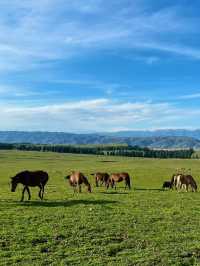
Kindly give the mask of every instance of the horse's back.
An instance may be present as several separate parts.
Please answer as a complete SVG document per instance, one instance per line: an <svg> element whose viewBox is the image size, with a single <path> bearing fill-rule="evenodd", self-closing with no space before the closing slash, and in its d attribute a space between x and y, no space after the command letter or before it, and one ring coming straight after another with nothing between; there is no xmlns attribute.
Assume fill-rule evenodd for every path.
<svg viewBox="0 0 200 266"><path fill-rule="evenodd" d="M112 179L118 181L116 180L120 181L130 179L130 177L128 173L126 172L122 172L120 173L113 173L111 176Z"/></svg>
<svg viewBox="0 0 200 266"><path fill-rule="evenodd" d="M78 184L82 183L85 178L83 174L81 172L77 171L73 171L71 175L70 176L70 182L73 183L77 183Z"/></svg>
<svg viewBox="0 0 200 266"><path fill-rule="evenodd" d="M48 173L44 171L40 170L36 171L27 171L29 170L21 172L16 176L19 176L21 183L28 186L37 186L41 184L44 186L47 182L49 178Z"/></svg>
<svg viewBox="0 0 200 266"><path fill-rule="evenodd" d="M105 181L109 178L109 174L108 173L98 172L96 174L95 172L95 177L97 180L101 180Z"/></svg>

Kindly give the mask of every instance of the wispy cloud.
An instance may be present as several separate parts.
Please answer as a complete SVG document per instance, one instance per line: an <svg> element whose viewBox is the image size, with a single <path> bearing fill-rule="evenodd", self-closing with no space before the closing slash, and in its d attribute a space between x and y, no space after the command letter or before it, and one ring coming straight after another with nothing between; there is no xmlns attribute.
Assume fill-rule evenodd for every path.
<svg viewBox="0 0 200 266"><path fill-rule="evenodd" d="M200 59L200 51L198 47L194 47L187 43L183 37L184 33L190 35L197 31L198 19L183 16L182 8L175 7L171 7L152 12L146 12L144 1L142 6L138 0L132 5L127 1L112 1L109 3L103 0L91 1L84 1L80 0L68 1L61 0L55 1L50 0L34 1L14 0L12 3L3 1L0 4L1 11L0 20L0 38L1 42L0 47L0 70L4 71L35 67L42 62L66 58L77 55L82 54L86 51L118 48L123 49L129 48L135 50L153 49L197 59ZM150 64L156 60L146 59ZM129 8L123 8L126 3Z"/></svg>
<svg viewBox="0 0 200 266"><path fill-rule="evenodd" d="M186 99L185 100L189 99L187 100L192 99L199 99L200 97L200 93L196 93L192 94L189 94L180 96L179 99L184 99L182 100Z"/></svg>
<svg viewBox="0 0 200 266"><path fill-rule="evenodd" d="M96 99L85 101L79 101L67 102L60 104L54 104L50 105L29 107L9 106L1 106L0 111L2 115L1 121L0 129L15 129L20 130L24 129L35 130L66 131L74 132L87 131L99 131L123 129L144 128L145 126L149 128L156 128L165 127L173 121L179 121L183 115L186 119L193 117L196 117L200 115L200 110L198 109L178 108L168 103L134 102L123 102L112 100L101 98L103 99ZM2 123L4 126L1 128ZM188 126L192 126L189 123Z"/></svg>

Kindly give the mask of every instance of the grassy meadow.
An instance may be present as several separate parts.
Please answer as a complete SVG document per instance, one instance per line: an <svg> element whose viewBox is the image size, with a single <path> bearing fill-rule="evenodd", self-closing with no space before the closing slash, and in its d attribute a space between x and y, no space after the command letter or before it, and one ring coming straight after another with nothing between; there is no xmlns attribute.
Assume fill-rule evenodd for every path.
<svg viewBox="0 0 200 266"><path fill-rule="evenodd" d="M176 168L191 168L193 175L200 185L200 160L181 160L177 159L171 160L127 158L49 153L9 151L0 151L0 265L100 265L200 265L200 193L168 191L159 190L164 180L170 179ZM10 193L9 178L24 169L33 170L41 169L48 171L50 178L46 188L45 199L42 203L38 197L38 188L31 188L32 200L20 203L22 186L18 185L16 193ZM128 171L132 178L132 191L125 191L122 183L118 184L117 192L111 189L107 190L103 187L95 189L93 178L90 174L96 171L106 171L110 173L118 171ZM87 193L84 187L81 194L73 194L73 190L64 178L72 170L80 170L88 177L92 184L92 194Z"/></svg>

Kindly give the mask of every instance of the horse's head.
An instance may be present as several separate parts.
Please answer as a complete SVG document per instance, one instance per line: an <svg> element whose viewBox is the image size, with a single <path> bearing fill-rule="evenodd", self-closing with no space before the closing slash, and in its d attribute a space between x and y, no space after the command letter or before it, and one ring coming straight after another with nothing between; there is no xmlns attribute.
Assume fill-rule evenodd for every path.
<svg viewBox="0 0 200 266"><path fill-rule="evenodd" d="M88 184L88 192L92 193L90 192L93 192L91 190L91 186L92 185Z"/></svg>
<svg viewBox="0 0 200 266"><path fill-rule="evenodd" d="M18 182L18 178L16 177L11 177L11 192L15 192Z"/></svg>
<svg viewBox="0 0 200 266"><path fill-rule="evenodd" d="M64 179L70 179L70 175L66 176L65 175Z"/></svg>

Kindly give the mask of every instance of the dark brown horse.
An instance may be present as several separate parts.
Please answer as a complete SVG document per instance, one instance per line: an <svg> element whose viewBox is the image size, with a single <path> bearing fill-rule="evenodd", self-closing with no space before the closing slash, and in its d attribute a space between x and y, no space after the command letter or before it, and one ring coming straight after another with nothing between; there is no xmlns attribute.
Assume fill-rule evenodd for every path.
<svg viewBox="0 0 200 266"><path fill-rule="evenodd" d="M196 182L192 176L190 175L181 175L180 179L181 187L181 188L183 187L187 188L186 189L187 192L190 185L191 187L193 192L196 192L197 190L197 186Z"/></svg>
<svg viewBox="0 0 200 266"><path fill-rule="evenodd" d="M111 174L107 182L107 188L108 188L110 184L113 189L114 186L116 190L116 183L119 182L125 181L125 190L128 186L129 189L131 189L130 178L129 174L125 172L120 172L122 173L115 173Z"/></svg>
<svg viewBox="0 0 200 266"><path fill-rule="evenodd" d="M81 172L77 171L73 171L71 175L66 176L65 178L69 180L70 185L74 188L74 192L78 191L77 190L77 186L79 189L80 194L81 192L81 185L84 184L87 186L88 192L91 192L91 186L87 179Z"/></svg>
<svg viewBox="0 0 200 266"><path fill-rule="evenodd" d="M29 186L32 187L38 186L40 189L39 194L38 194L41 200L43 199L44 192L44 188L49 178L48 173L47 173L43 171L24 171L17 174L17 175L11 178L11 191L14 192L15 192L17 185L20 183L25 186L24 187L22 192L22 196L21 201L25 200L24 199L24 195L25 191L27 191L29 196L28 200L32 199L31 198L31 194L30 191Z"/></svg>
<svg viewBox="0 0 200 266"><path fill-rule="evenodd" d="M100 184L101 185L105 184L106 185L109 178L109 174L108 173L98 172L94 174L90 174L93 175L95 178L96 187L99 187L99 182Z"/></svg>
<svg viewBox="0 0 200 266"><path fill-rule="evenodd" d="M176 188L176 190L182 190L180 189L185 188L187 192L189 188L190 185L192 189L192 191L197 191L197 186L196 182L192 176L188 174L179 174L177 175L173 175L172 177L171 184L173 185L171 186Z"/></svg>

